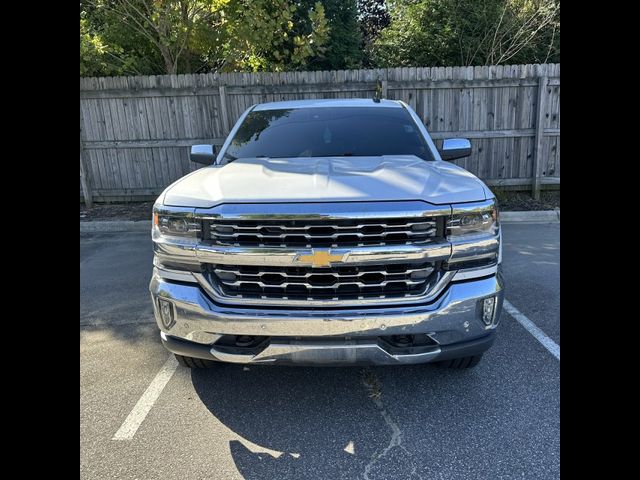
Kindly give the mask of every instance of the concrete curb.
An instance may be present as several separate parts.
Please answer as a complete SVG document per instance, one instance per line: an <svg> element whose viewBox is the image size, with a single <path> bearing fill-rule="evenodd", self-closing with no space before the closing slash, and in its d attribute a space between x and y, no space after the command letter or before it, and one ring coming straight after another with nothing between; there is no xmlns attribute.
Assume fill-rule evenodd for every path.
<svg viewBox="0 0 640 480"><path fill-rule="evenodd" d="M151 221L87 221L85 222L80 222L80 233L104 233L127 232L145 232L150 233L151 227ZM546 211L528 211L500 212L500 220L505 223L560 223L560 209Z"/></svg>
<svg viewBox="0 0 640 480"><path fill-rule="evenodd" d="M100 233L123 232L144 232L151 233L151 223L150 219L145 221L90 221L80 222L80 233Z"/></svg>
<svg viewBox="0 0 640 480"><path fill-rule="evenodd" d="M514 211L500 212L500 220L504 223L560 223L560 209L554 209L556 210L538 211Z"/></svg>

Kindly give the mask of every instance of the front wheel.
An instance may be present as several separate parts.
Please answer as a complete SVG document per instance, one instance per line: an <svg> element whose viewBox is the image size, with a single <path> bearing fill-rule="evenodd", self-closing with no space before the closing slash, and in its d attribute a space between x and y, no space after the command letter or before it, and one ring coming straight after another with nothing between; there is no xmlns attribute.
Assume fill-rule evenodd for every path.
<svg viewBox="0 0 640 480"><path fill-rule="evenodd" d="M209 368L213 366L215 362L214 361L195 358L174 354L179 364L185 367L193 369L204 368Z"/></svg>
<svg viewBox="0 0 640 480"><path fill-rule="evenodd" d="M471 356L452 359L443 361L438 363L441 367L448 368L462 369L471 368L475 367L480 361L483 355L481 354Z"/></svg>

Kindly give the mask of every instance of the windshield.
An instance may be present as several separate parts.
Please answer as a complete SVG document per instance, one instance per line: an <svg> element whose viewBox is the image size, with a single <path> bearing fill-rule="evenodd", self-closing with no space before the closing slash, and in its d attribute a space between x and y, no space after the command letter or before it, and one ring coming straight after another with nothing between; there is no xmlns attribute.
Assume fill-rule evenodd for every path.
<svg viewBox="0 0 640 480"><path fill-rule="evenodd" d="M256 157L286 158L297 157L354 156L411 155L430 161L434 159L426 142L409 113L403 108L373 107L322 107L318 108L284 109L250 112L245 118L224 155L229 159Z"/></svg>

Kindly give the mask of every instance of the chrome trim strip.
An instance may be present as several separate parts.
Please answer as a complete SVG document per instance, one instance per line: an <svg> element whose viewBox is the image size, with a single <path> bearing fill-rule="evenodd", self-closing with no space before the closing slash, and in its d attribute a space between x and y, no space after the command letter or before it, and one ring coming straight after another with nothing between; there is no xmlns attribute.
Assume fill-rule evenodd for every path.
<svg viewBox="0 0 640 480"><path fill-rule="evenodd" d="M152 233L153 247L154 253L159 259L161 263L163 260L181 263L198 264L197 251L197 244L189 241L179 241L175 237L167 238L163 236L154 228Z"/></svg>
<svg viewBox="0 0 640 480"><path fill-rule="evenodd" d="M344 280L346 281L337 280L333 285L316 285L306 282L301 282L285 281L277 285L265 283L260 280L247 280L223 281L224 285L232 287L238 286L244 283L250 283L259 285L261 287L272 287L285 288L291 285L302 285L311 289L315 288L322 289L326 289L344 285L355 285L359 287L382 287L386 286L390 283L398 283L398 282L413 286L423 284L425 283L426 279L418 281L407 279L401 279L399 280L386 280L376 283L367 283L353 280Z"/></svg>
<svg viewBox="0 0 640 480"><path fill-rule="evenodd" d="M491 208L495 205L495 200L493 199L483 201L479 202L472 202L460 204L452 204L452 215L463 214L475 213L479 213L487 210Z"/></svg>
<svg viewBox="0 0 640 480"><path fill-rule="evenodd" d="M297 203L223 204L210 208L198 208L194 210L195 215L205 219L244 220L299 220L303 219L324 220L344 219L349 220L358 219L409 218L414 218L451 215L451 205L437 205L422 201L400 201L398 202L344 202L322 203Z"/></svg>
<svg viewBox="0 0 640 480"><path fill-rule="evenodd" d="M486 258L498 257L500 243L499 241L500 237L498 235L489 237L483 236L476 236L466 239L454 239L451 243L452 249L449 263L467 260L474 260Z"/></svg>
<svg viewBox="0 0 640 480"><path fill-rule="evenodd" d="M205 345L212 345L220 339L224 335L207 332L199 331L192 331L185 336L185 339L191 341ZM163 331L161 331L160 334L162 340L167 341L169 336Z"/></svg>
<svg viewBox="0 0 640 480"><path fill-rule="evenodd" d="M325 364L335 362L355 363L363 359L376 363L385 364L394 363L403 364L427 362L441 353L441 347L434 347L431 351L416 354L392 355L375 343L365 343L356 341L339 343L328 340L323 342L302 342L272 343L256 355L240 354L233 354L219 351L213 346L210 350L211 355L221 361L233 363L267 363L285 360L297 363L304 362Z"/></svg>
<svg viewBox="0 0 640 480"><path fill-rule="evenodd" d="M182 216L189 218L194 216L195 207L184 207L163 205L155 204L153 208L153 213L157 213L161 215Z"/></svg>
<svg viewBox="0 0 640 480"><path fill-rule="evenodd" d="M368 270L355 274L337 274L344 277L349 276L359 276L369 273L378 273L385 276L390 275L409 274L428 270L429 275L433 270L433 268L426 267L424 268L410 268L397 272L390 272L385 269ZM255 276L259 277L266 274L273 273L280 273L278 272L273 272L265 270L258 273L239 273L239 269L229 268L215 268L214 272L217 274L222 273L231 273L244 276ZM287 274L287 278L307 278L316 274L313 270L303 274ZM324 272L323 274L332 274ZM269 267L267 264L265 267Z"/></svg>
<svg viewBox="0 0 640 480"><path fill-rule="evenodd" d="M303 231L315 227L323 227L330 226L338 230L355 229L371 226L380 226L384 228L395 228L408 226L423 225L427 224L435 226L436 221L430 220L423 220L419 219L401 224L390 224L375 222L368 220L355 225L335 225L331 224L307 225L298 227L283 225L278 225L275 219L276 225L265 223L254 226L240 226L233 224L236 220L229 220L225 219L220 219L219 223L214 223L212 228L221 227L231 227L238 230L251 230L272 227L277 227L283 230L296 231L302 230Z"/></svg>
<svg viewBox="0 0 640 480"><path fill-rule="evenodd" d="M468 280L469 279L482 277L492 275L497 273L498 266L496 265L494 266L474 269L462 270L458 270L455 274L451 280L452 281Z"/></svg>
<svg viewBox="0 0 640 480"><path fill-rule="evenodd" d="M204 263L242 265L281 266L313 266L313 261L304 262L299 260L300 256L313 256L313 249L307 248L302 249L292 248L253 248L212 246L200 244L195 247L195 253L199 260ZM390 245L331 249L331 255L343 255L343 260L334 265L346 265L376 263L411 263L423 261L429 261L448 260L451 254L451 244L447 242L434 242L423 246L409 245Z"/></svg>
<svg viewBox="0 0 640 480"><path fill-rule="evenodd" d="M197 283L197 281L194 277L192 272L188 272L170 269L155 266L153 270L153 273L164 279L185 282L193 283Z"/></svg>

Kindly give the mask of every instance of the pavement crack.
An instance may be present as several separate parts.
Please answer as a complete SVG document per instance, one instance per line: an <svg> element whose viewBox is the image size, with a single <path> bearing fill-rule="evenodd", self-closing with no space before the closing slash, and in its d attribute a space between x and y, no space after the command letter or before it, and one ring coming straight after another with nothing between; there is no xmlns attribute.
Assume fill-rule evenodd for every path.
<svg viewBox="0 0 640 480"><path fill-rule="evenodd" d="M387 446L381 452L375 451L370 462L365 466L364 477L365 480L371 480L370 475L371 469L385 457L395 448L399 448L407 454L411 463L411 470L409 478L417 478L422 480L422 478L417 472L417 466L413 459L413 455L402 444L404 435L398 424L389 413L384 404L382 398L382 389L380 381L376 374L369 368L362 369L362 381L366 389L376 408L391 431L391 437Z"/></svg>

